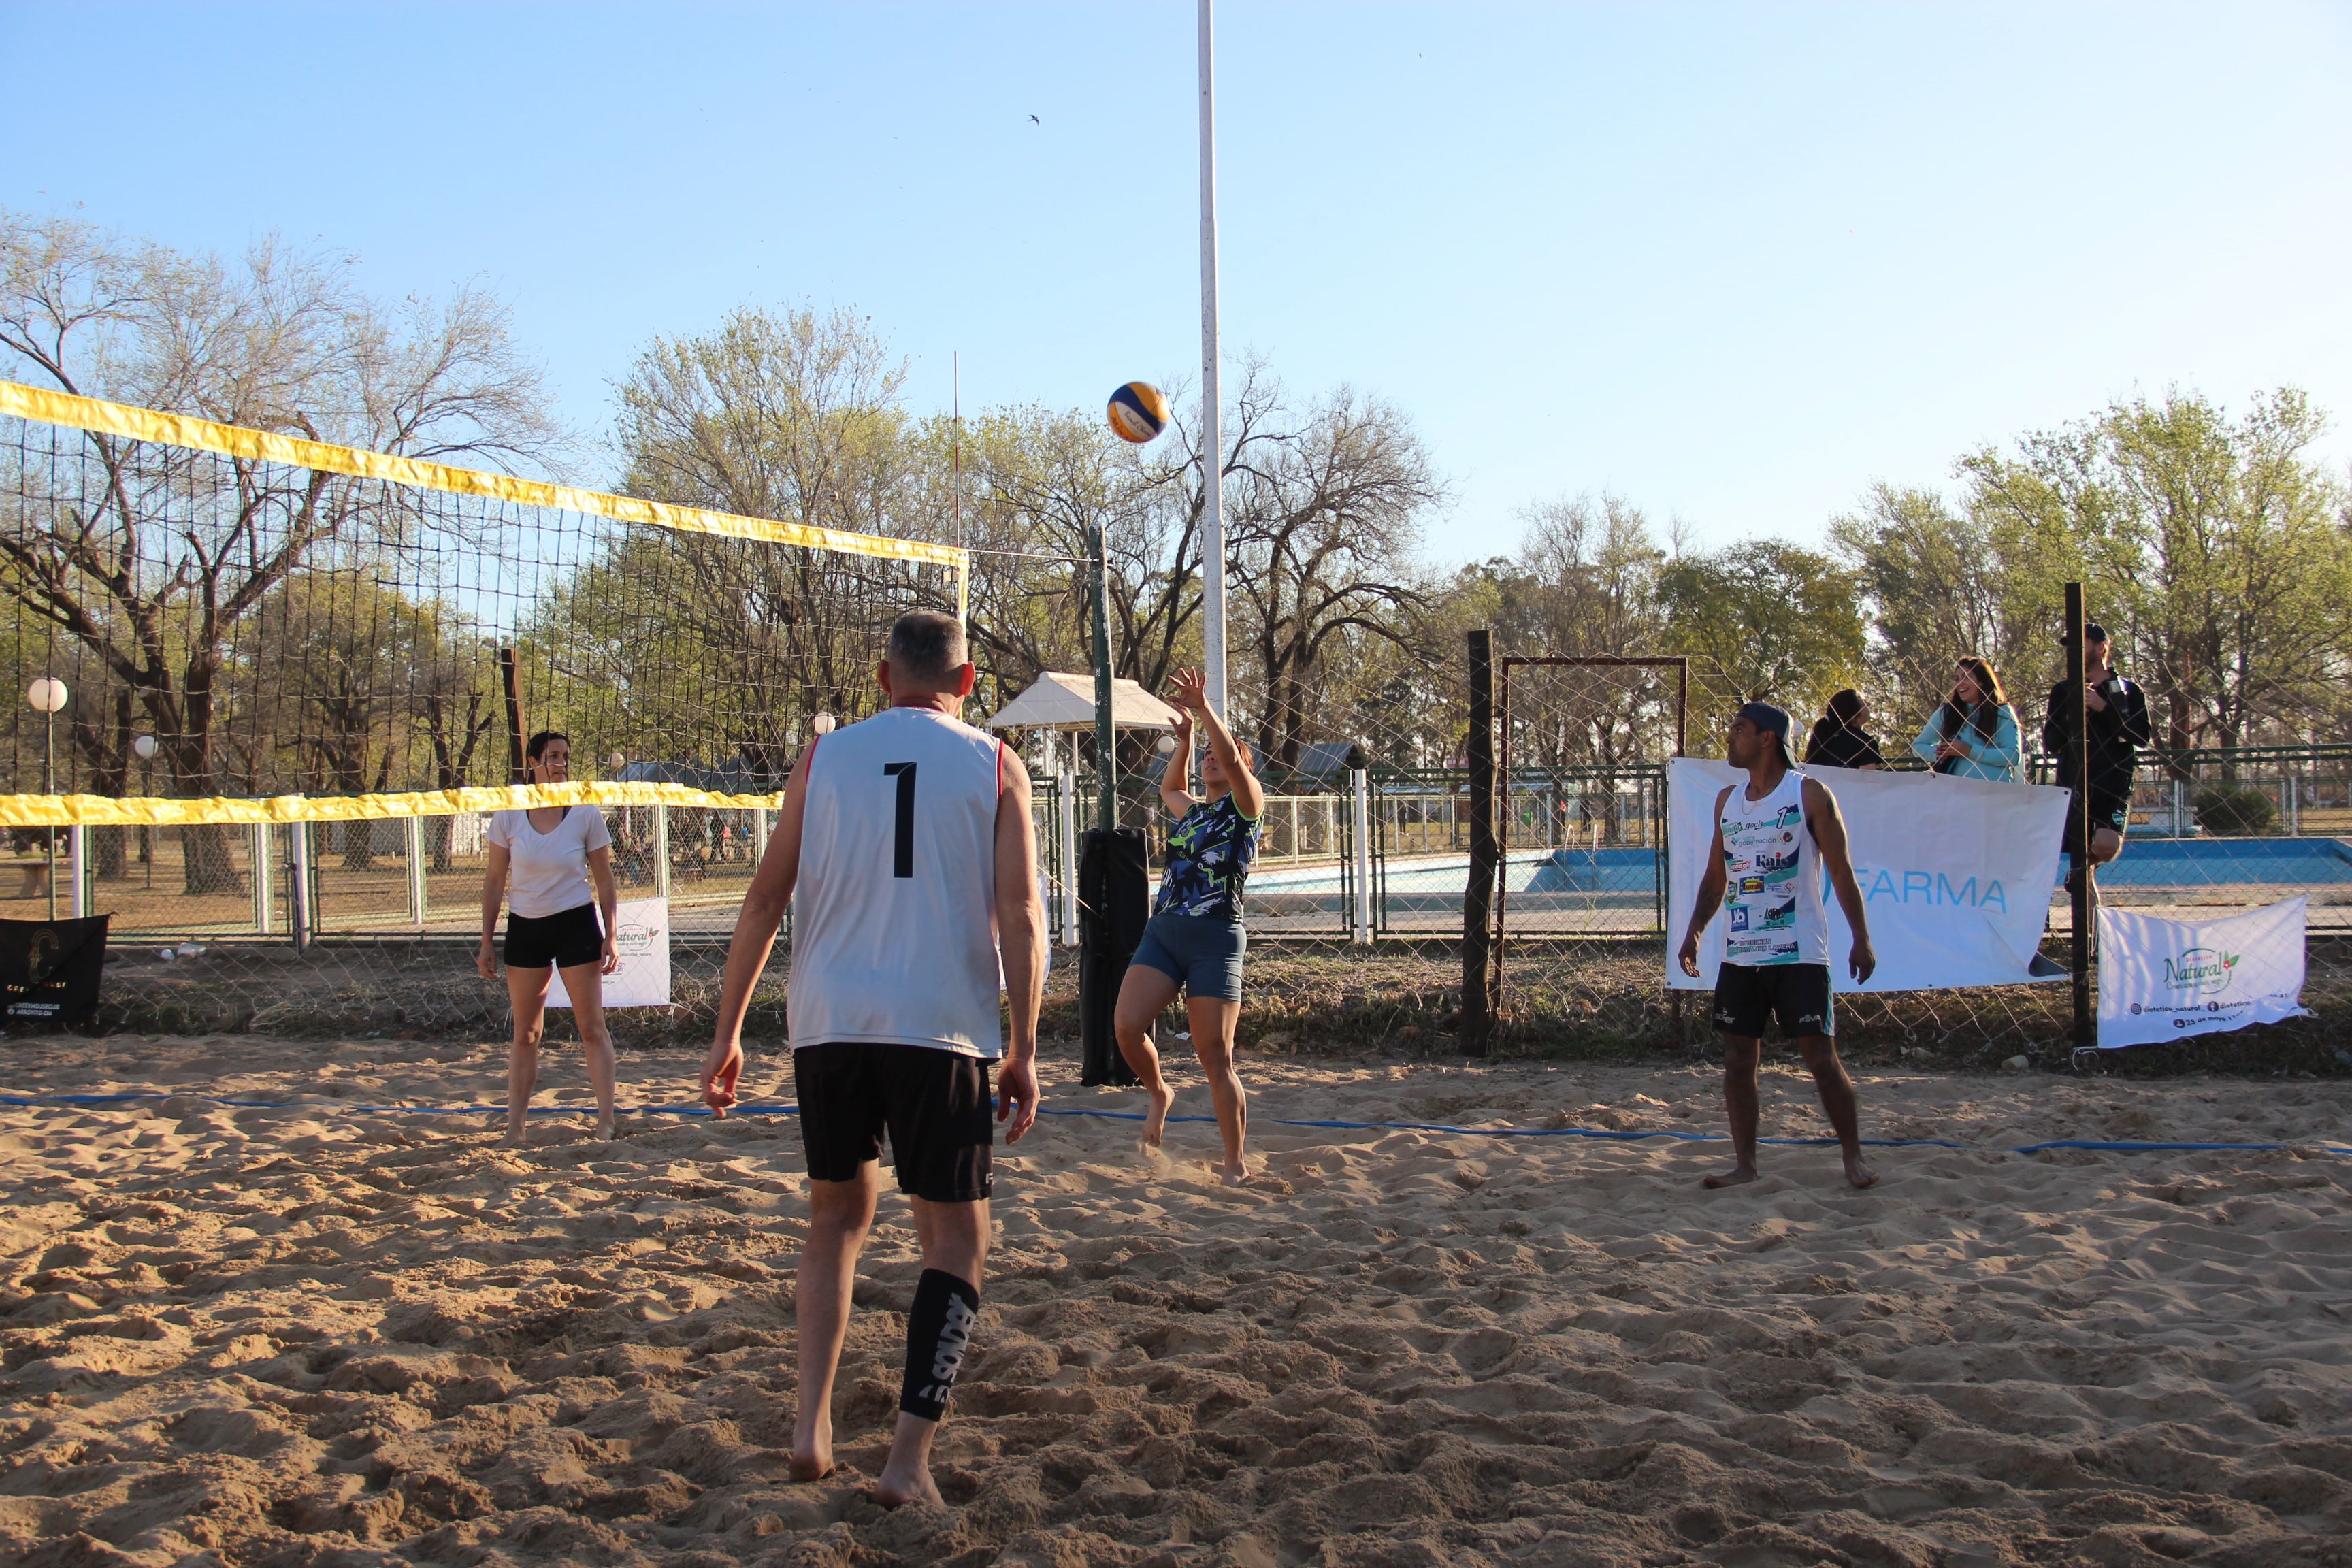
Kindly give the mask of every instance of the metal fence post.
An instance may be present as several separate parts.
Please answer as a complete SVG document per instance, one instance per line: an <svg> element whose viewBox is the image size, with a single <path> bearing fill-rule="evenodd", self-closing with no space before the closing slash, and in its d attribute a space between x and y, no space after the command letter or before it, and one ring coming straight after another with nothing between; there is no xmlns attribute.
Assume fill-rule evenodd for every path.
<svg viewBox="0 0 2352 1568"><path fill-rule="evenodd" d="M1497 857L1494 823L1495 773L1492 632L1480 628L1466 632L1470 682L1470 719L1467 749L1471 805L1469 863L1463 911L1463 996L1457 1047L1463 1055L1483 1057L1488 1053L1492 1026L1490 984L1491 916Z"/></svg>
<svg viewBox="0 0 2352 1568"><path fill-rule="evenodd" d="M2072 993L2074 1048L2081 1049L2095 1045L2091 968L2093 948L2092 914L2094 875L2090 858L2088 782L2087 689L2084 682L2084 609L2083 584L2072 581L2064 585L2067 688L2065 702L2072 726L2066 763L2071 840L2075 847L2069 879L2073 931Z"/></svg>
<svg viewBox="0 0 2352 1568"><path fill-rule="evenodd" d="M1354 880L1354 944L1370 947L1373 942L1373 917L1369 773L1365 768L1349 769L1350 792L1349 818Z"/></svg>
<svg viewBox="0 0 2352 1568"><path fill-rule="evenodd" d="M69 868L72 883L69 907L71 918L78 920L88 918L89 903L89 866L86 851L87 827L80 823L68 826L68 847Z"/></svg>
<svg viewBox="0 0 2352 1568"><path fill-rule="evenodd" d="M426 875L426 837L424 816L410 816L404 820L407 885L411 921L421 931L426 922L428 892Z"/></svg>
<svg viewBox="0 0 2352 1568"><path fill-rule="evenodd" d="M670 808L666 803L653 806L655 877L656 895L666 900L670 895Z"/></svg>
<svg viewBox="0 0 2352 1568"><path fill-rule="evenodd" d="M305 952L310 942L311 920L310 874L310 849L308 822L297 821L288 825L289 843L289 921L294 944L298 952Z"/></svg>
<svg viewBox="0 0 2352 1568"><path fill-rule="evenodd" d="M251 824L249 854L252 879L254 929L257 935L271 935L274 921L274 867L271 840L272 827L267 823Z"/></svg>
<svg viewBox="0 0 2352 1568"><path fill-rule="evenodd" d="M1067 766L1062 769L1056 782L1056 800L1061 893L1061 945L1075 947L1079 940L1078 917L1077 867L1076 763L1078 742L1075 731L1069 736Z"/></svg>

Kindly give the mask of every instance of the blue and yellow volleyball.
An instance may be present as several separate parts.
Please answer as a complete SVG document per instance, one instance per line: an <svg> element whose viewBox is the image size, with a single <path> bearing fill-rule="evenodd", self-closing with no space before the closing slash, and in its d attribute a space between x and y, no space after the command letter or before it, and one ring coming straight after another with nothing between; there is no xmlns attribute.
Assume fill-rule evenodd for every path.
<svg viewBox="0 0 2352 1568"><path fill-rule="evenodd" d="M1171 419L1171 409L1165 395L1156 387L1139 380L1120 386L1108 400L1108 419L1113 432L1122 439L1136 444L1147 443L1160 434Z"/></svg>

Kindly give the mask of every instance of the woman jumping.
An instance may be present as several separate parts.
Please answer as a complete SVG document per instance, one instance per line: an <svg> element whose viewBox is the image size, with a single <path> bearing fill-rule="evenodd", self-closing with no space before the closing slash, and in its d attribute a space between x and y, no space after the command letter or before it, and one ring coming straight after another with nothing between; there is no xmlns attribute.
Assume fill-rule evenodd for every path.
<svg viewBox="0 0 2352 1568"><path fill-rule="evenodd" d="M1152 1022L1183 987L1192 1043L1209 1084L1225 1153L1220 1174L1229 1185L1245 1181L1246 1100L1233 1061L1245 945L1241 894L1257 848L1265 798L1245 744L1235 740L1206 700L1203 677L1187 668L1174 678L1175 743L1160 786L1162 804L1176 821L1169 835L1166 871L1152 915L1127 972L1117 1001L1114 1024L1122 1055L1147 1089L1152 1105L1144 1130L1145 1145L1158 1148L1174 1095L1164 1080L1151 1035ZM1188 792L1195 721L1206 733L1208 747L1201 763L1202 799Z"/></svg>
<svg viewBox="0 0 2352 1568"><path fill-rule="evenodd" d="M614 935L617 899L608 828L599 808L584 805L495 812L485 834L488 850L478 969L485 980L497 978L493 937L502 900L510 907L504 955L513 1018L505 1143L523 1144L528 1108L535 1083L551 966L561 972L583 1044L597 1109L596 1137L609 1140L614 1131L615 1058L602 1004L601 977L618 967ZM562 733L544 731L530 736L527 750L527 782L551 785L569 780L569 742Z"/></svg>

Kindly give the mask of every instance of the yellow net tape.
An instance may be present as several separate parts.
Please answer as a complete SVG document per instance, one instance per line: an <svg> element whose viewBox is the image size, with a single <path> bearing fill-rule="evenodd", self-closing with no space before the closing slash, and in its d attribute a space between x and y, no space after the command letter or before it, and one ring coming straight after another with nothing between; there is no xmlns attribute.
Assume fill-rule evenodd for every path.
<svg viewBox="0 0 2352 1568"><path fill-rule="evenodd" d="M790 523L611 494L348 447L0 381L0 415L133 439L520 504L610 518L615 521L874 557L950 565L957 573L959 616L968 614L969 552L960 547Z"/></svg>
<svg viewBox="0 0 2352 1568"><path fill-rule="evenodd" d="M617 806L664 805L737 810L777 808L782 795L730 795L669 784L583 781L561 784L470 787L435 791L338 796L288 795L250 799L16 795L0 795L0 828L58 826L154 826L391 819L584 804Z"/></svg>

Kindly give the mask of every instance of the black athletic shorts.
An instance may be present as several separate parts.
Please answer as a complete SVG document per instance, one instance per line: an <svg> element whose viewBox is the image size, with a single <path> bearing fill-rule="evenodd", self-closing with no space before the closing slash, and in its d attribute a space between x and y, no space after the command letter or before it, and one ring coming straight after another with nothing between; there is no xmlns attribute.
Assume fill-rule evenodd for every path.
<svg viewBox="0 0 2352 1568"><path fill-rule="evenodd" d="M837 1182L856 1179L863 1163L880 1158L887 1131L900 1191L933 1202L971 1202L991 1196L993 1119L988 1061L941 1048L889 1044L831 1043L799 1047L793 1051L794 1083L808 1173L813 1180Z"/></svg>
<svg viewBox="0 0 2352 1568"><path fill-rule="evenodd" d="M509 913L503 956L509 968L544 969L551 963L560 969L601 963L604 935L596 905L591 901L547 917L534 918Z"/></svg>
<svg viewBox="0 0 2352 1568"><path fill-rule="evenodd" d="M1714 1024L1721 1034L1761 1038L1768 1017L1776 1017L1783 1038L1814 1035L1835 1036L1831 972L1826 964L1743 965L1726 963L1720 966L1715 994Z"/></svg>
<svg viewBox="0 0 2352 1568"><path fill-rule="evenodd" d="M2114 830L2120 837L2127 833L2130 792L2114 792L2093 788L2088 793L2090 831L2094 837L2103 828ZM2080 847L2080 833L2072 806L2071 795L2063 841L2064 853L2072 857Z"/></svg>

